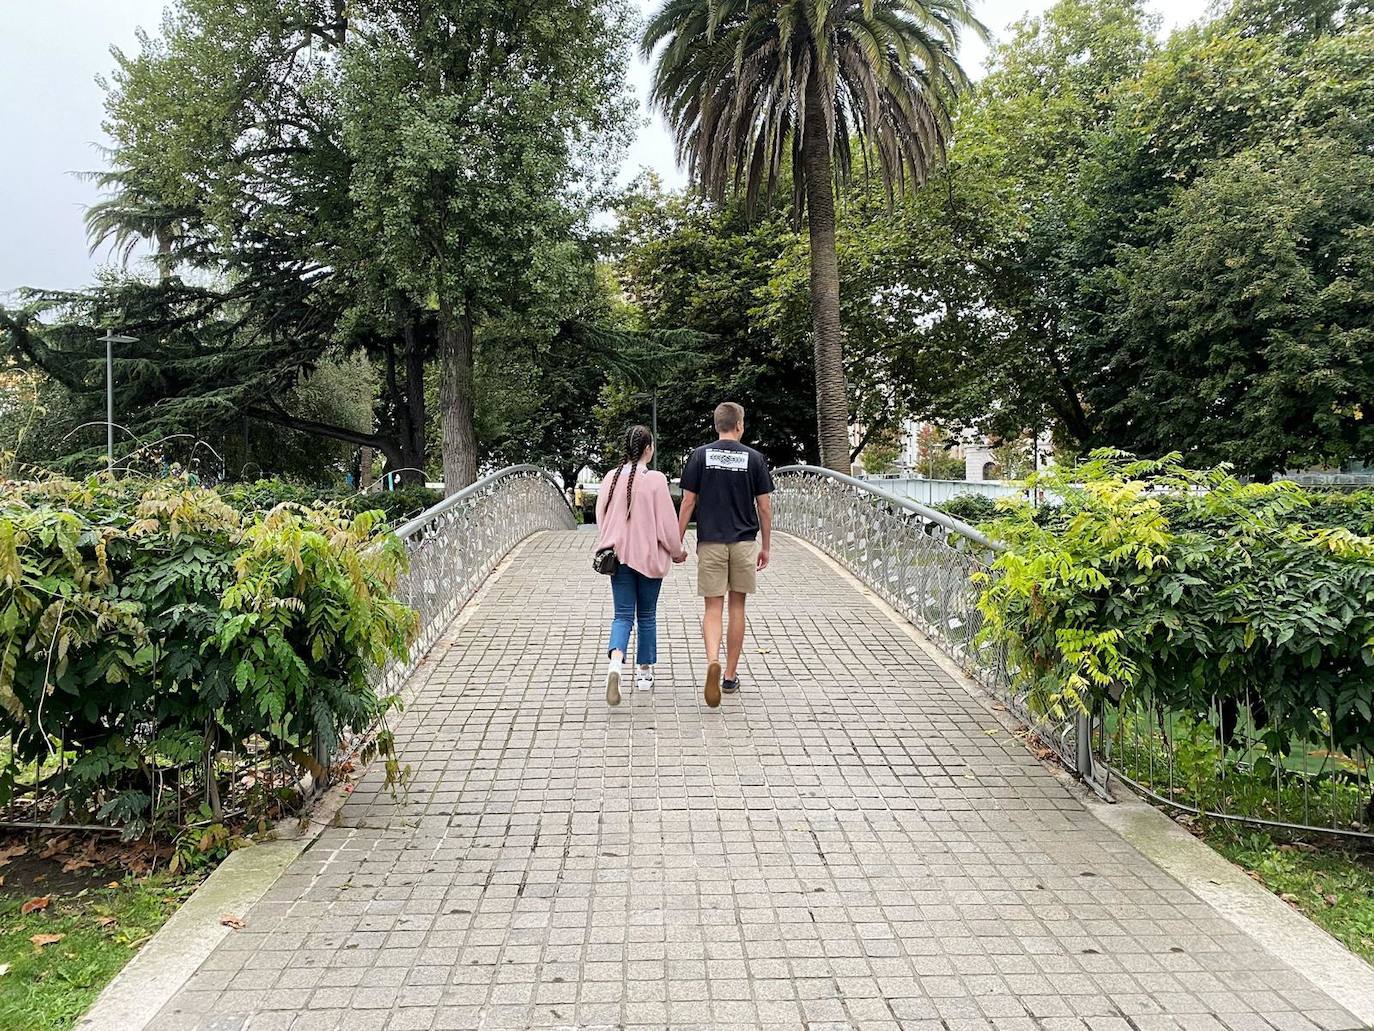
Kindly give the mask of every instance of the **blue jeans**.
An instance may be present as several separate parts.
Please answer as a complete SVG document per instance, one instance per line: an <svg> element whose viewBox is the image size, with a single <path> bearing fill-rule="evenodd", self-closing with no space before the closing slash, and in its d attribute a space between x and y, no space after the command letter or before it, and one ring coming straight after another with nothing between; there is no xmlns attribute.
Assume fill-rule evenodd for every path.
<svg viewBox="0 0 1374 1031"><path fill-rule="evenodd" d="M647 577L622 564L611 579L614 608L608 651L627 652L632 626L637 622L638 626L636 662L641 665L651 665L657 662L657 604L663 579Z"/></svg>

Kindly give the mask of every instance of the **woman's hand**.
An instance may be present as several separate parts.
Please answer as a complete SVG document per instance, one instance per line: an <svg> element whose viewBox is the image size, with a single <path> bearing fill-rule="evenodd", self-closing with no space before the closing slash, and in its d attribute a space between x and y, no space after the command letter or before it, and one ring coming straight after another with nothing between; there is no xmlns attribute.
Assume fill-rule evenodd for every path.
<svg viewBox="0 0 1374 1031"><path fill-rule="evenodd" d="M684 547L673 558L673 562L676 564L682 564L686 562L688 557L688 554Z"/></svg>

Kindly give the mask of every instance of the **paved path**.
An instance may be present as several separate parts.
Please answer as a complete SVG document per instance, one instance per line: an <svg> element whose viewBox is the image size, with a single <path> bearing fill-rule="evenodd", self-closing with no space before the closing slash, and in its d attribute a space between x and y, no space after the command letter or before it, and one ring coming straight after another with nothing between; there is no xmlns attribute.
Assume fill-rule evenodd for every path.
<svg viewBox="0 0 1374 1031"><path fill-rule="evenodd" d="M742 694L712 712L699 701L696 611L690 576L675 570L664 592L660 686L609 711L593 681L600 669L610 592L588 569L589 536L556 532L530 540L471 615L432 655L397 737L415 776L407 799L393 800L370 774L320 838L154 1022L155 1029L305 1029L744 1028L874 1031L1303 1031L1357 1028L1357 1022L1106 829L907 634L808 549L784 539L754 610Z"/></svg>

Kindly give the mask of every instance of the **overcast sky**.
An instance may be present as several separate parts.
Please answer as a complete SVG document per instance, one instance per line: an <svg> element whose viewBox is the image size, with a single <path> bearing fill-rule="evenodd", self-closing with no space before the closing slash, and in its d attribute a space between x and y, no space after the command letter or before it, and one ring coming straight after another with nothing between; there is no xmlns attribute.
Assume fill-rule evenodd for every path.
<svg viewBox="0 0 1374 1031"><path fill-rule="evenodd" d="M94 79L111 69L110 45L134 49L139 26L156 32L166 0L0 0L0 239L0 296L18 286L73 288L89 283L94 269L108 260L108 254L89 255L82 222L83 211L95 198L94 188L71 173L101 167L102 92ZM655 118L643 128L627 162L626 177L643 165L655 169L672 185L682 184L666 130ZM976 4L981 18L998 33L1028 10L1042 10L1050 0L982 0ZM1170 27L1196 16L1197 0L1149 0ZM980 68L986 51L976 44L968 47L964 58L971 69ZM640 64L631 69L632 81L642 98L648 71Z"/></svg>

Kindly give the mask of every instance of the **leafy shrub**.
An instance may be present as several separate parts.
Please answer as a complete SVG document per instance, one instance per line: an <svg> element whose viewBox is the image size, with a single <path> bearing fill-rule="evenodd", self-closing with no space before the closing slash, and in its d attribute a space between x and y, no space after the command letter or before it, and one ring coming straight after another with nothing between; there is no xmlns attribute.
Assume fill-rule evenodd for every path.
<svg viewBox="0 0 1374 1031"><path fill-rule="evenodd" d="M1365 500L1334 503L1330 496L1315 496L1292 483L1242 484L1223 467L1202 471L1185 469L1176 455L1150 462L1103 450L1078 467L1041 473L1030 481L1065 498L1062 507L1036 509L1023 505L1001 510L990 532L1009 546L984 584L981 600L986 636L1006 642L1011 661L1041 708L1057 714L1101 700L1150 698L1163 711L1217 721L1224 736L1234 733L1241 712L1250 713L1269 753L1284 756L1300 745L1325 746L1347 754L1374 748L1374 538L1357 532Z"/></svg>
<svg viewBox="0 0 1374 1031"><path fill-rule="evenodd" d="M996 513L996 500L986 495L974 493L968 493L955 496L935 506L939 510L953 517L974 525L992 520Z"/></svg>
<svg viewBox="0 0 1374 1031"><path fill-rule="evenodd" d="M227 504L241 512L265 512L284 502L312 507L317 504L334 507L350 515L359 515L367 511L380 511L389 524L398 524L436 504L443 498L443 493L421 485L405 485L394 490L363 494L356 491L308 486L285 480L273 478L247 483L222 484L216 489Z"/></svg>
<svg viewBox="0 0 1374 1031"><path fill-rule="evenodd" d="M391 655L402 656L414 626L414 614L391 596L406 553L375 511L352 515L329 505L281 504L264 514L241 514L214 492L179 481L52 481L9 483L0 490L0 725L11 744L0 779L0 800L25 790L24 771L35 771L44 792L60 795L62 808L141 829L162 803L183 804L167 782L196 782L218 819L223 754L247 752L302 761L312 743L369 727L393 704L375 693L369 673Z"/></svg>

